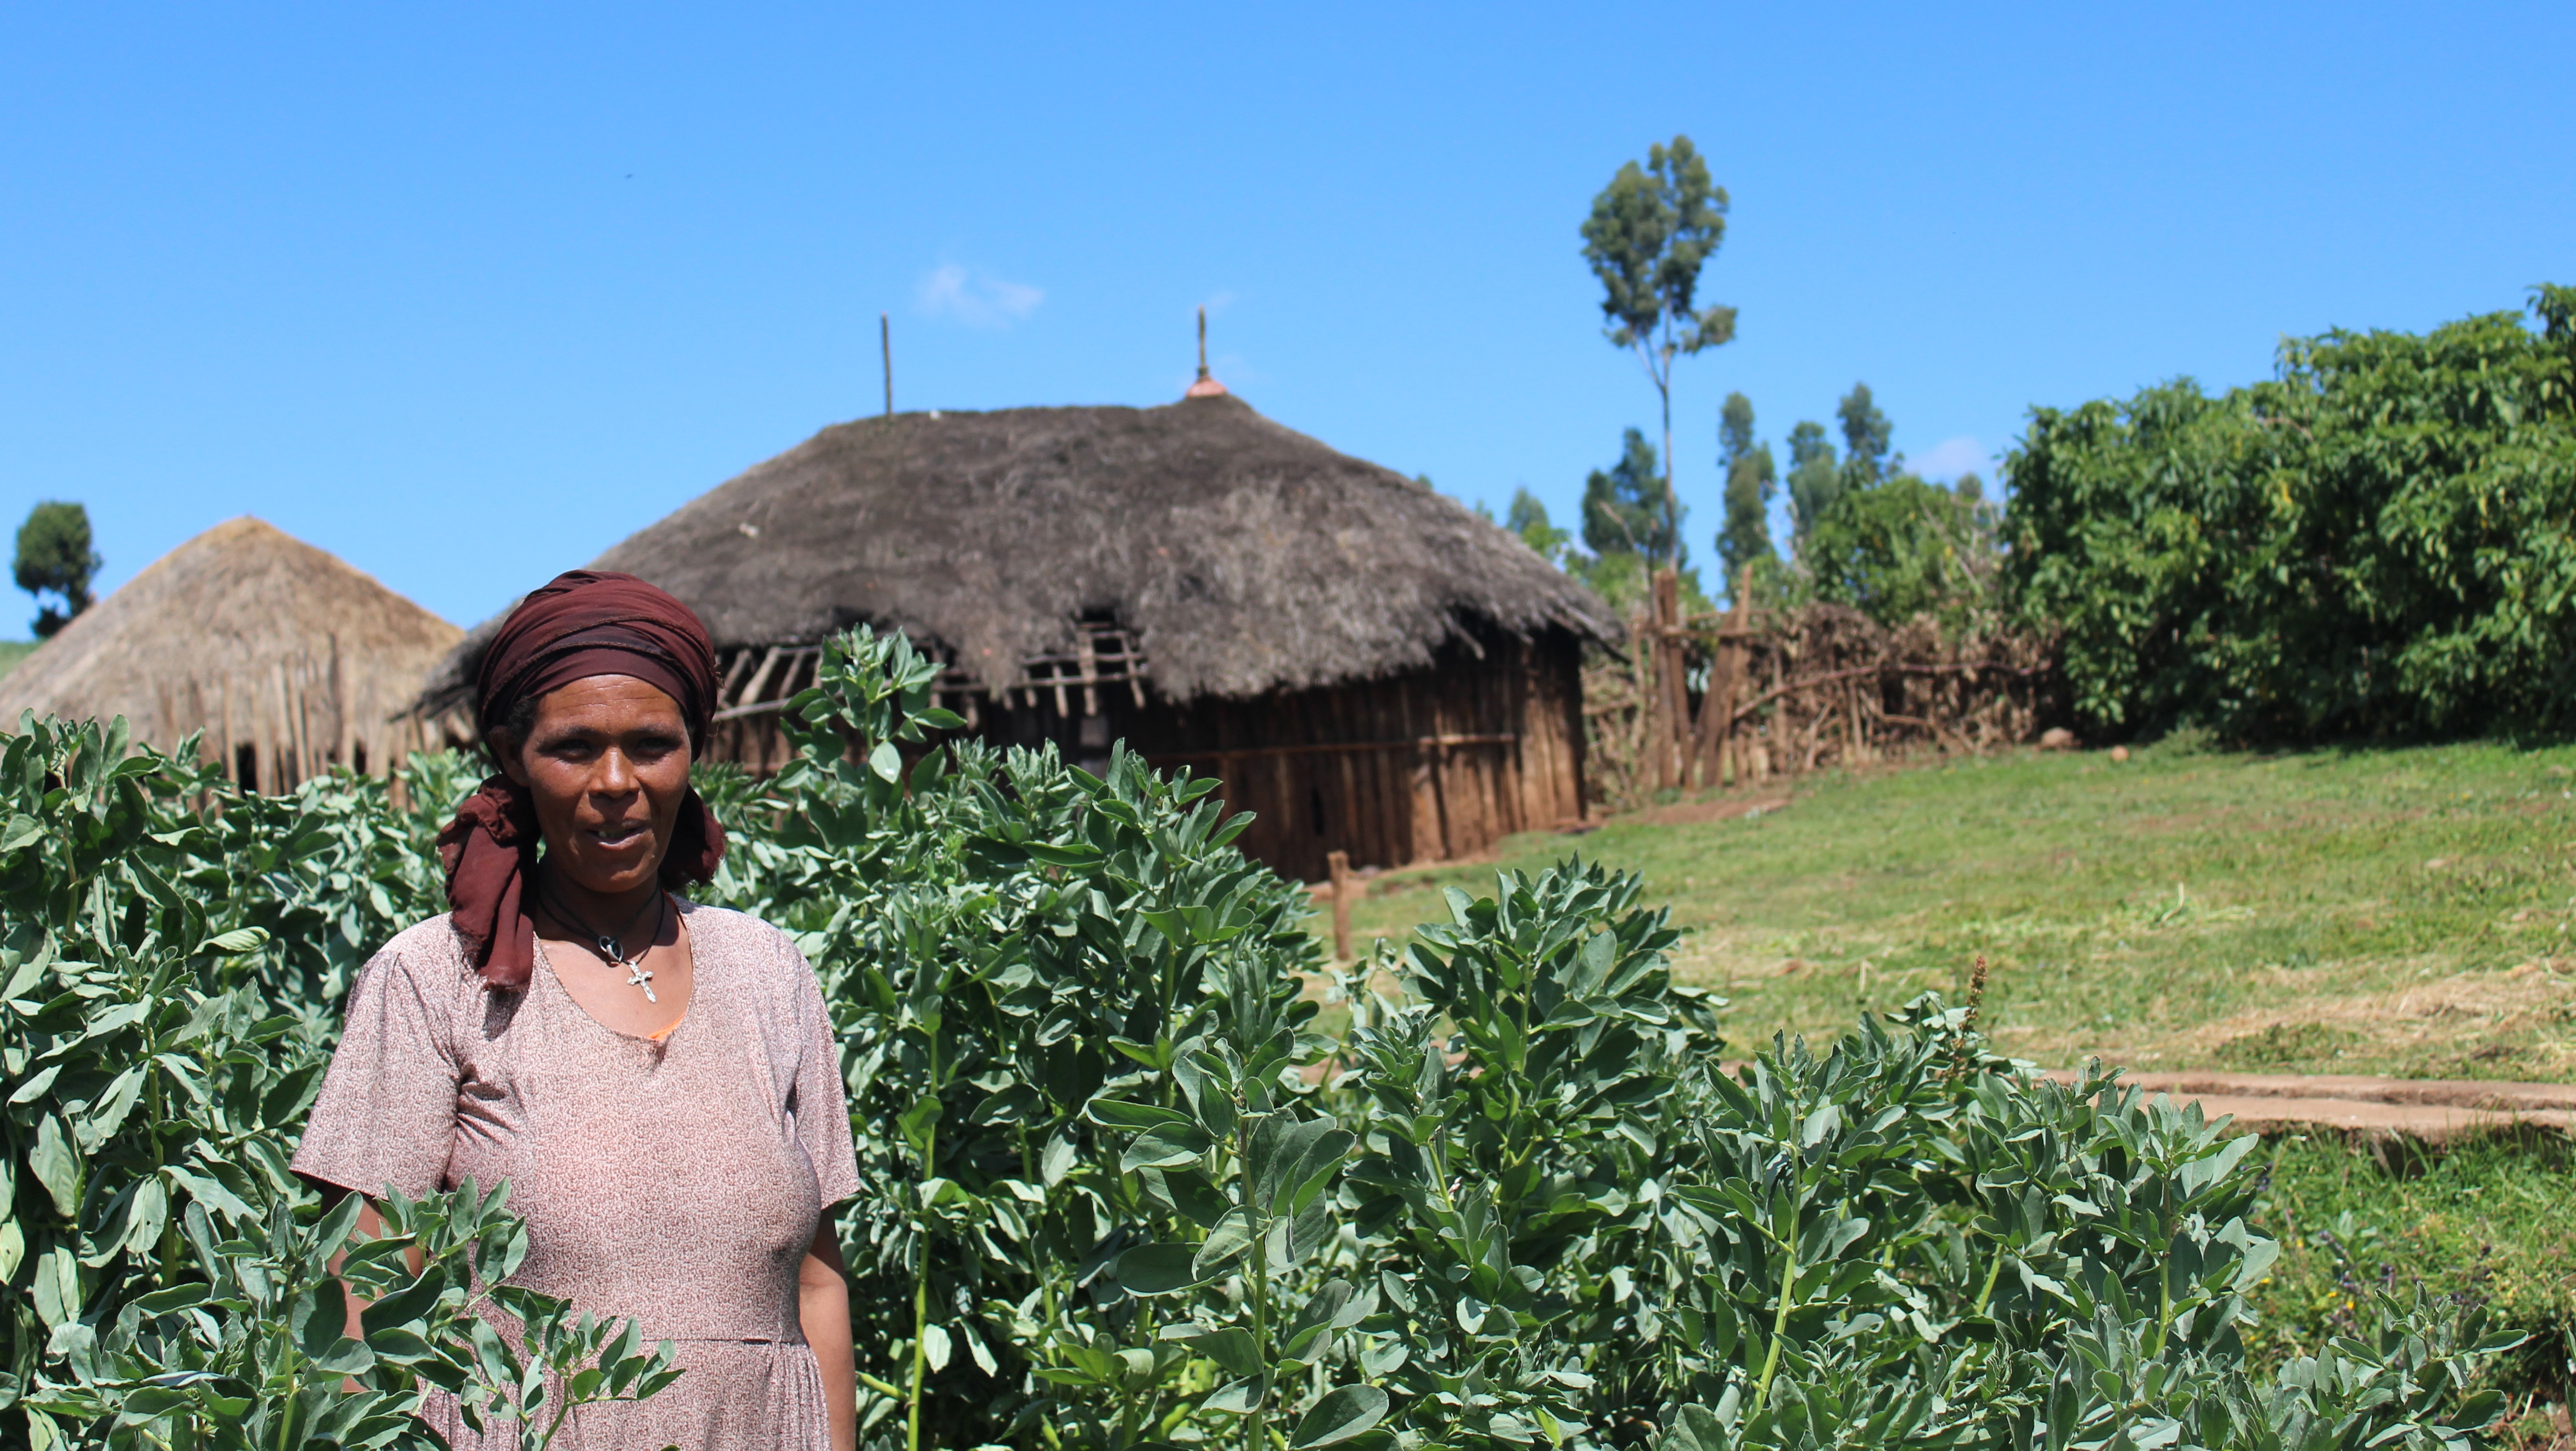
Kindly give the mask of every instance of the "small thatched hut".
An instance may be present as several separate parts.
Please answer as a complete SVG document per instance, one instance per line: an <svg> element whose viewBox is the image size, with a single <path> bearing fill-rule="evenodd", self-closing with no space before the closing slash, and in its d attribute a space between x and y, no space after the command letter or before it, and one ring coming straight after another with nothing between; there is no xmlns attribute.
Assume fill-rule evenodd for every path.
<svg viewBox="0 0 2576 1451"><path fill-rule="evenodd" d="M174 548L72 622L0 681L0 718L14 724L24 709L71 718L128 718L136 739L170 751L192 732L203 732L202 750L245 786L279 792L336 764L382 773L436 737L407 712L422 679L459 641L462 632L330 554L246 515L218 525Z"/></svg>
<svg viewBox="0 0 2576 1451"><path fill-rule="evenodd" d="M707 621L726 666L721 754L763 768L779 762L775 707L810 681L821 639L858 621L902 630L950 665L942 701L998 742L1055 741L1072 760L1099 760L1115 738L1156 761L1222 777L1227 801L1260 816L1242 844L1280 870L1315 877L1333 849L1363 866L1458 858L1516 830L1553 827L1584 814L1579 652L1619 629L1605 607L1503 530L1421 484L1324 446L1208 386L1165 408L1078 407L897 415L836 426L733 479L602 554L593 567L633 572L672 590ZM422 698L427 715L455 709L494 625L488 622L449 658Z"/></svg>

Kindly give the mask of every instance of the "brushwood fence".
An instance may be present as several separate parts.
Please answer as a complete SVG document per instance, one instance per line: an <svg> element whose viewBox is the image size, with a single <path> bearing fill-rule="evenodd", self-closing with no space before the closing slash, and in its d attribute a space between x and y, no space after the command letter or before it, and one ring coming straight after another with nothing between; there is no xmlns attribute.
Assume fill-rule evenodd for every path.
<svg viewBox="0 0 2576 1451"><path fill-rule="evenodd" d="M1774 778L1932 755L1974 754L2034 740L2065 717L2065 691L2052 638L1993 628L1948 628L1925 616L1893 629L1852 608L1831 604L1693 615L1680 608L1678 584L1668 571L1632 621L1627 652L1598 651L1585 668L1590 783L1600 803L1615 809L1642 805L1670 794L1759 785Z"/></svg>

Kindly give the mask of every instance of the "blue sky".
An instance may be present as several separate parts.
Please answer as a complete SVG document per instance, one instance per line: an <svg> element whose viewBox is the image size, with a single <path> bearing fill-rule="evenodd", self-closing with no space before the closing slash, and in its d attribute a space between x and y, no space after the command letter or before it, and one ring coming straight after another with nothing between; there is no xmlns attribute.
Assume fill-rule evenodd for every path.
<svg viewBox="0 0 2576 1451"><path fill-rule="evenodd" d="M1675 452L1695 557L1717 527L1716 407L1741 388L1774 442L1866 379L1908 453L1946 474L2007 446L2033 403L2068 404L2186 373L2221 386L2266 375L2278 337L2336 326L2411 328L2522 304L2529 283L2576 280L2574 7L1249 6L1099 7L45 6L0 11L0 510L12 525L40 497L86 501L114 584L198 529L250 512L343 556L448 618L467 624L752 463L879 405L876 318L892 314L900 408L1169 401L1191 377L1191 309L1209 306L1217 375L1272 418L1497 508L1525 484L1560 514L1656 405L1637 364L1605 344L1575 229L1618 163L1686 132L1733 195L1732 225L1702 295L1741 307L1740 341L1679 368Z"/></svg>

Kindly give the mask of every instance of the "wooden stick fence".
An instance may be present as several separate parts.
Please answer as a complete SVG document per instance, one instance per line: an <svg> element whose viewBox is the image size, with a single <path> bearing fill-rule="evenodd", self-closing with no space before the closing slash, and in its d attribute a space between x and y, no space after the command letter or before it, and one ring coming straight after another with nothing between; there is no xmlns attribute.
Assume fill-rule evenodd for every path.
<svg viewBox="0 0 2576 1451"><path fill-rule="evenodd" d="M1591 774L1602 801L1615 807L1644 804L1662 793L1755 784L1776 776L1904 758L1921 753L1975 753L2029 740L2062 714L2062 687L2050 641L2007 631L1946 631L1927 618L1891 630L1854 609L1821 603L1792 611L1749 611L1740 604L1724 615L1685 616L1675 575L1664 570L1631 625L1631 654L1601 653L1587 666L1585 688Z"/></svg>

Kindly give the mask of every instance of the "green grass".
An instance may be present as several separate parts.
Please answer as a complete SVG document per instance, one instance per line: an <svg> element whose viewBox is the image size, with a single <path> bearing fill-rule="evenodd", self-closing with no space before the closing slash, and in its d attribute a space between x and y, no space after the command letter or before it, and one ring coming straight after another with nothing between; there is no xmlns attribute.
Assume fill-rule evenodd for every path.
<svg viewBox="0 0 2576 1451"><path fill-rule="evenodd" d="M5 677L18 663L35 650L40 642L32 641L0 641L0 677Z"/></svg>
<svg viewBox="0 0 2576 1451"><path fill-rule="evenodd" d="M1728 996L1728 1038L1741 1049L1781 1031L1821 1036L1927 988L1957 994L1979 953L1992 965L1985 1020L2005 1050L2054 1066L2094 1055L2136 1068L2200 1067L2563 1080L2576 1070L2576 949L2568 938L2576 885L2576 749L2479 744L2280 755L2221 753L2174 741L2117 764L2105 754L2015 754L1929 767L1804 779L1788 807L1751 818L1678 824L1628 816L1580 839L1538 834L1507 841L1494 862L1387 873L1354 911L1359 934L1394 936L1443 911L1438 886L1488 891L1496 866L1533 869L1572 852L1645 873L1649 899L1670 903L1685 936L1676 974Z"/></svg>
<svg viewBox="0 0 2576 1451"><path fill-rule="evenodd" d="M2453 1296L2482 1303L2496 1323L2532 1337L2498 1373L2503 1385L2564 1393L2576 1332L2576 1172L2561 1145L2552 1153L2498 1141L2464 1147L2446 1156L2385 1162L2331 1139L2293 1138L2269 1146L2271 1185L2255 1217L2282 1244L2281 1258L2255 1298L2257 1322L2248 1329L2249 1345L2270 1360L2366 1325L2363 1291L2371 1287Z"/></svg>
<svg viewBox="0 0 2576 1451"><path fill-rule="evenodd" d="M1978 953L1990 959L1986 1022L2007 1050L2054 1067L2094 1055L2128 1066L2567 1080L2576 1075L2576 748L2519 749L2495 744L2263 755L2212 752L2174 741L2117 764L2103 754L2010 756L1801 781L1786 808L1747 819L1674 823L1672 811L1616 819L1588 837L1516 837L1491 862L1386 873L1354 912L1360 935L1396 937L1443 910L1438 887L1489 892L1496 867L1532 870L1574 852L1646 874L1649 899L1670 904L1685 936L1676 974L1725 993L1733 1052L1746 1052L1778 1031L1825 1037L1929 987L1957 996ZM2474 1142L2440 1155L2315 1136L2273 1141L2258 1222L2284 1249L2247 1332L2257 1353L2272 1360L2354 1327L2364 1285L2468 1297L2531 1339L2498 1374L2508 1389L2563 1400L2576 1344L2576 1169L2567 1140Z"/></svg>

